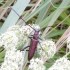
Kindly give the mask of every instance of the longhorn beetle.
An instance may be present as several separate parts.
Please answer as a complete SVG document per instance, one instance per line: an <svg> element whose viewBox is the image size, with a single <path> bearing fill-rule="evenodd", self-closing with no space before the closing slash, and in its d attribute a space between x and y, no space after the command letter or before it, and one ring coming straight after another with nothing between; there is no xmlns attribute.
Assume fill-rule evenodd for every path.
<svg viewBox="0 0 70 70"><path fill-rule="evenodd" d="M30 46L25 47L23 49L21 49L21 51L24 51L24 49L28 48L29 47L29 52L28 52L28 60L31 60L34 55L35 52L36 51L37 45L39 43L40 44L40 42L38 41L38 39L41 39L39 38L39 32L40 32L40 29L35 29L29 25L28 26L30 26L35 32L34 32L34 35L32 35L29 37L31 39L31 43ZM27 22L25 22L25 20L22 17L20 17L20 15L13 8L10 7L20 17L20 19L22 19L26 24L27 24ZM42 48L42 47L41 48ZM43 49L42 50L43 50Z"/></svg>

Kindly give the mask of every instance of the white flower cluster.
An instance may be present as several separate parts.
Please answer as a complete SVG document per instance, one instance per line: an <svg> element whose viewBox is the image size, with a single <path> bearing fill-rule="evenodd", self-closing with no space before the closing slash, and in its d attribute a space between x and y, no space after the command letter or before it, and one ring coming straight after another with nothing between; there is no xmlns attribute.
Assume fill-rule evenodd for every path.
<svg viewBox="0 0 70 70"><path fill-rule="evenodd" d="M23 27L21 28L24 34L24 35L29 36L30 34L34 34L34 30L33 29L41 30L39 29L41 28L37 25L34 24L32 25L21 26ZM31 27L30 28L30 26L31 26Z"/></svg>
<svg viewBox="0 0 70 70"><path fill-rule="evenodd" d="M6 52L4 60L6 61L10 61L15 63L19 65L20 67L23 63L23 56L25 52L23 53L18 50L16 51L10 50Z"/></svg>
<svg viewBox="0 0 70 70"><path fill-rule="evenodd" d="M55 63L47 70L70 70L70 62L67 58L63 57L61 58L56 60Z"/></svg>
<svg viewBox="0 0 70 70"><path fill-rule="evenodd" d="M10 50L6 52L5 56L4 61L1 66L1 69L0 70L22 70L23 63L24 57L23 55L25 55L21 53L23 52L18 51L14 51Z"/></svg>
<svg viewBox="0 0 70 70"><path fill-rule="evenodd" d="M21 46L25 44L28 39L28 36L29 34L32 30L33 29L28 26L24 26L21 28L20 29L19 25L15 25L13 26L9 28L8 28L7 32L1 35L0 38L0 47L2 47L2 44L6 50L11 49L13 50L15 47Z"/></svg>
<svg viewBox="0 0 70 70"><path fill-rule="evenodd" d="M3 34L2 34L0 38L3 46L5 49L6 50L14 50L17 45L18 39L14 33L12 32L7 32Z"/></svg>
<svg viewBox="0 0 70 70"><path fill-rule="evenodd" d="M19 70L19 68L16 63L15 63L8 61L4 61L4 63L2 65L0 70Z"/></svg>
<svg viewBox="0 0 70 70"><path fill-rule="evenodd" d="M42 60L37 58L35 60L34 58L30 60L30 64L28 70L46 70L46 68L43 64L43 61Z"/></svg>
<svg viewBox="0 0 70 70"><path fill-rule="evenodd" d="M70 34L69 32L67 39L67 48L69 48L70 50Z"/></svg>
<svg viewBox="0 0 70 70"><path fill-rule="evenodd" d="M24 53L18 50L17 49L18 46L21 46L25 44L27 40L28 36L29 33L27 33L32 31L30 30L32 29L28 26L24 26L23 28L20 28L18 25L14 25L16 26L13 26L9 28L8 28L7 32L6 32L0 36L0 47L4 47L6 51L6 52L5 56L4 61L1 66L0 70L22 70L23 63L24 57L24 55L25 51ZM24 29L24 30L23 31L23 29ZM28 30L29 30L30 31L28 31Z"/></svg>
<svg viewBox="0 0 70 70"><path fill-rule="evenodd" d="M23 34L21 27L20 29L19 25L15 25L13 26L7 29L9 30L6 31L11 32L13 32L16 36L18 38L17 42L17 46L16 47L24 45L24 44L27 40L27 37L25 37L24 32Z"/></svg>
<svg viewBox="0 0 70 70"><path fill-rule="evenodd" d="M34 30L31 28L32 27L31 25L29 26L27 25L26 26L22 26L21 30L22 29L23 32L25 36L29 36L29 35ZM30 27L31 26L31 27Z"/></svg>
<svg viewBox="0 0 70 70"><path fill-rule="evenodd" d="M42 45L38 45L38 51L41 58L47 58L48 59L53 57L56 52L56 48L55 43L51 40L45 40L40 43Z"/></svg>

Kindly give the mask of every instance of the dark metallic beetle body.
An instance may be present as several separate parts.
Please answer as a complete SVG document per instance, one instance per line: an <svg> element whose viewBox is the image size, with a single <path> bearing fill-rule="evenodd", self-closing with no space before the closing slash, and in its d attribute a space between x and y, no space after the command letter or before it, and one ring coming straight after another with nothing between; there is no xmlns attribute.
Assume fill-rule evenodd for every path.
<svg viewBox="0 0 70 70"><path fill-rule="evenodd" d="M28 60L29 60L33 57L36 50L36 48L38 43L39 31L40 30L36 30L32 38L31 39L31 43L29 49L28 56Z"/></svg>

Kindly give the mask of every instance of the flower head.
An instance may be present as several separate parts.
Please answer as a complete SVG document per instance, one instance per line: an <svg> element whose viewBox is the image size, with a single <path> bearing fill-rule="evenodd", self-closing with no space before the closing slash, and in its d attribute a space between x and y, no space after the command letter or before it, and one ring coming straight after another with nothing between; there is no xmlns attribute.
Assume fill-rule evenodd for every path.
<svg viewBox="0 0 70 70"><path fill-rule="evenodd" d="M32 24L34 25L27 25L22 27L21 29L26 36L29 36L31 32L33 35L34 31L33 29L41 30L40 29L40 27L38 25Z"/></svg>
<svg viewBox="0 0 70 70"><path fill-rule="evenodd" d="M7 50L5 56L4 61L10 61L14 63L16 63L20 66L23 65L24 55L23 53L18 50L14 51L13 50L9 50L8 52ZM24 51L24 53L25 53L25 52Z"/></svg>
<svg viewBox="0 0 70 70"><path fill-rule="evenodd" d="M22 28L19 27L19 25L15 25L7 29L8 32L13 32L16 36L18 39L17 47L22 46L26 43L28 36L26 36ZM25 27L25 26L24 25L24 27ZM27 28L26 27L26 29L27 29Z"/></svg>
<svg viewBox="0 0 70 70"><path fill-rule="evenodd" d="M14 50L17 45L18 41L18 38L16 36L13 32L7 32L1 35L1 37L2 44L3 44L5 49L7 50L12 49L10 50Z"/></svg>
<svg viewBox="0 0 70 70"><path fill-rule="evenodd" d="M35 58L37 59L32 59L30 60L30 64L28 70L46 70L45 66L43 65L43 61L41 59Z"/></svg>
<svg viewBox="0 0 70 70"><path fill-rule="evenodd" d="M23 52L18 51L20 50L10 50L6 51L6 52L5 56L4 61L1 66L1 70L22 70L22 69L24 58L25 51ZM12 67L13 67L13 68L12 69Z"/></svg>
<svg viewBox="0 0 70 70"><path fill-rule="evenodd" d="M67 58L63 57L61 58L56 60L55 63L47 70L70 70L70 62Z"/></svg>
<svg viewBox="0 0 70 70"><path fill-rule="evenodd" d="M38 49L40 57L43 58L47 58L48 59L53 57L56 51L56 47L54 42L51 40L44 40L46 41L41 41L41 44L40 42L41 45L38 45ZM42 48L41 49L41 47L42 47Z"/></svg>
<svg viewBox="0 0 70 70"><path fill-rule="evenodd" d="M4 61L6 62L3 62L0 69L3 70L19 70L19 68L17 64L9 61Z"/></svg>
<svg viewBox="0 0 70 70"><path fill-rule="evenodd" d="M6 30L9 31L14 31L15 32L19 30L20 29L19 25L14 25L10 27Z"/></svg>
<svg viewBox="0 0 70 70"><path fill-rule="evenodd" d="M26 25L27 26L23 26L21 29L25 36L29 36L29 35L32 31L33 30L30 26Z"/></svg>

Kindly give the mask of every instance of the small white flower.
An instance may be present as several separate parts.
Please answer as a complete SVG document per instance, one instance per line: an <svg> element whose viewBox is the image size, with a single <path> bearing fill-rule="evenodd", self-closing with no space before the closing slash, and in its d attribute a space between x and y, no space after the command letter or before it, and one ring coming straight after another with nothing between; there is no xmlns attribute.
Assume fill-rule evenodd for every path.
<svg viewBox="0 0 70 70"><path fill-rule="evenodd" d="M21 29L23 32L25 36L29 36L29 35L33 30L30 26L26 25L27 26L23 26Z"/></svg>
<svg viewBox="0 0 70 70"><path fill-rule="evenodd" d="M26 42L28 37L29 36L26 36L22 29L22 28L19 27L19 25L15 25L7 29L8 32L13 32L16 36L18 39L17 47L23 46ZM24 25L24 27L25 27L25 26Z"/></svg>
<svg viewBox="0 0 70 70"><path fill-rule="evenodd" d="M16 46L18 42L18 38L16 36L13 32L7 32L1 35L1 40L3 44L5 49L7 50L12 49L12 50L15 49Z"/></svg>
<svg viewBox="0 0 70 70"><path fill-rule="evenodd" d="M43 61L41 59L35 58L37 59L32 59L30 60L30 64L28 70L46 70L46 68L43 64Z"/></svg>
<svg viewBox="0 0 70 70"><path fill-rule="evenodd" d="M31 32L31 35L34 34L34 30L32 29L39 30L40 30L40 27L38 25L32 24L34 25L27 25L22 27L21 29L26 36L29 36ZM30 28L30 26L31 26L31 27Z"/></svg>
<svg viewBox="0 0 70 70"><path fill-rule="evenodd" d="M47 70L70 70L70 62L67 58L63 57L61 58L56 60L55 63Z"/></svg>
<svg viewBox="0 0 70 70"><path fill-rule="evenodd" d="M5 56L4 61L10 61L19 65L20 66L24 65L23 64L24 56L24 54L18 50L14 51L13 50L9 50L8 52L7 50ZM24 51L24 53L25 53L25 52Z"/></svg>
<svg viewBox="0 0 70 70"><path fill-rule="evenodd" d="M6 30L9 31L14 31L14 32L19 30L20 26L19 28L19 25L14 25L10 27Z"/></svg>
<svg viewBox="0 0 70 70"><path fill-rule="evenodd" d="M56 48L55 43L51 40L44 40L46 41L41 41L41 44L40 42L41 45L38 45L38 51L39 53L41 58L47 58L48 59L53 57L56 52ZM41 49L41 47L42 47L42 48Z"/></svg>
<svg viewBox="0 0 70 70"><path fill-rule="evenodd" d="M3 62L0 69L3 70L19 70L19 68L17 64L9 61L4 61L6 62Z"/></svg>

